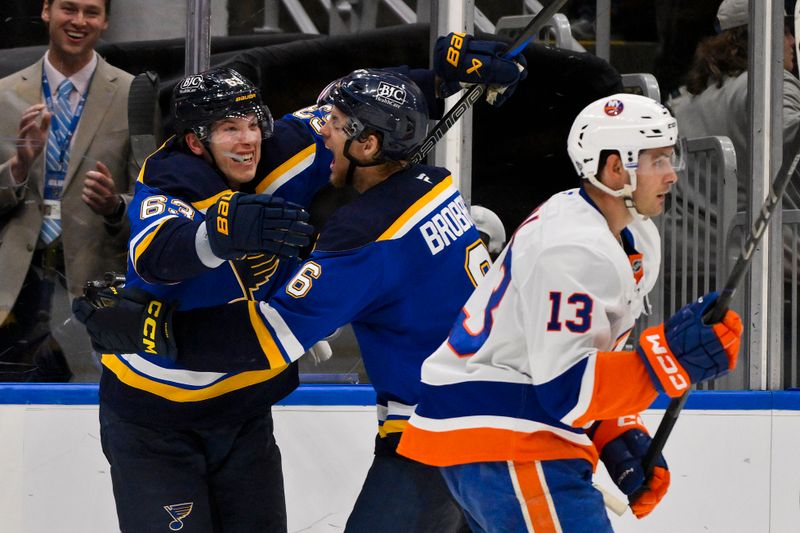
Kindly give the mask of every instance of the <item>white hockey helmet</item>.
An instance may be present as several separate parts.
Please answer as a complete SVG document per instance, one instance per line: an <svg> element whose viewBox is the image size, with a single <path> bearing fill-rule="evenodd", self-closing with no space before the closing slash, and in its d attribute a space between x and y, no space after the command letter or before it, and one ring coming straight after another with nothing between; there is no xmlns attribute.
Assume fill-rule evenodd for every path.
<svg viewBox="0 0 800 533"><path fill-rule="evenodd" d="M590 104L581 111L574 121L568 137L568 152L577 172L581 178L587 179L594 185L610 195L624 198L629 209L634 208L632 194L637 185L636 174L639 152L643 150L678 145L677 121L663 105L647 97L633 94L620 93L600 99ZM630 177L630 183L619 190L611 189L597 179L601 151L617 151ZM676 171L680 165L679 160L675 165Z"/></svg>

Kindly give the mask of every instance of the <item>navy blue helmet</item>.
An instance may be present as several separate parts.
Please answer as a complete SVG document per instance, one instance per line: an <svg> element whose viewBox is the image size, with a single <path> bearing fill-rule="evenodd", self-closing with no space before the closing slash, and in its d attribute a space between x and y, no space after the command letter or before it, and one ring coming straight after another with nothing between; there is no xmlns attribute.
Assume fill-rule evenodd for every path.
<svg viewBox="0 0 800 533"><path fill-rule="evenodd" d="M349 121L344 130L349 139L354 139L366 132L374 131L380 133L382 138L381 157L388 160L403 160L408 158L414 149L427 134L428 124L428 112L425 98L420 89L413 81L404 75L392 72L372 69L360 69L329 84L318 97L318 105L332 104L349 117Z"/></svg>
<svg viewBox="0 0 800 533"><path fill-rule="evenodd" d="M201 140L207 139L213 122L232 117L244 117L251 113L255 114L261 128L262 138L267 138L272 135L273 121L269 110L262 102L259 91L249 80L231 68L216 68L201 73L185 77L175 86L172 96L172 112L173 128L177 134L193 131Z"/></svg>

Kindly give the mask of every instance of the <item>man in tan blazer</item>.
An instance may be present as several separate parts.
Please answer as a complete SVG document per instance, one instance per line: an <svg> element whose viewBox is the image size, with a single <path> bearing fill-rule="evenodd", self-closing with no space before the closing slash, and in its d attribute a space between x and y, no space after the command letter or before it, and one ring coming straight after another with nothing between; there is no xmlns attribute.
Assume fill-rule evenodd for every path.
<svg viewBox="0 0 800 533"><path fill-rule="evenodd" d="M62 353L66 356L77 380L96 379L88 341L74 337L83 331L69 326L69 298L80 294L85 281L100 278L107 271L124 272L127 234L126 196L132 189L138 170L131 155L128 130L127 102L132 76L106 63L93 49L106 24L110 0L43 0L42 18L48 26L50 40L46 55L35 64L0 80L0 213L0 362L12 365L0 368L0 380L69 380ZM67 152L67 162L58 173L60 187L48 189L45 202L45 176L52 185L53 163L46 163L57 88L66 77L74 85L67 98L75 117L69 139L60 143ZM45 219L56 218L61 230L50 244L41 232ZM27 370L24 374L2 372L9 368Z"/></svg>

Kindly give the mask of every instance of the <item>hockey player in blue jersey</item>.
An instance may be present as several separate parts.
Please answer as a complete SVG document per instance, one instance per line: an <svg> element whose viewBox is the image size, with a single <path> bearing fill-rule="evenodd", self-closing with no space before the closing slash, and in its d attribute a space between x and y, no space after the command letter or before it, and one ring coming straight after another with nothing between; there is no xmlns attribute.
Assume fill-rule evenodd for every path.
<svg viewBox="0 0 800 533"><path fill-rule="evenodd" d="M305 211L275 196L238 193L254 179L264 143L267 147L274 128L269 111L262 103L257 88L232 69L217 69L184 78L173 91L171 116L175 135L145 161L129 209L131 228L126 286L133 292L142 289L180 303L181 310L267 296L297 267L299 248L307 244L311 231ZM103 372L100 385L101 445L110 465L120 529L133 532L161 531L180 523L189 531L286 531L286 519L280 453L273 436L270 406L298 385L295 366L276 371L198 373L155 356L147 341L139 353L102 354ZM308 195L277 187L274 193L305 203ZM298 176L311 182L296 190L308 191L315 187L313 174ZM316 179L317 188L326 182Z"/></svg>
<svg viewBox="0 0 800 533"><path fill-rule="evenodd" d="M415 401L419 362L440 335L490 262L463 203L445 169L410 167L402 160L425 134L426 109L433 100L433 72L408 71L425 88L424 95L405 76L378 72L359 73L333 84L322 102L276 122L274 136L263 144L257 179L241 186L246 190L278 194L306 206L319 186L321 174L337 185L350 181L364 196L332 219L317 244L315 255L302 266L275 304L289 309L265 325L250 321L250 313L261 306L247 306L247 315L233 314L232 323L208 314L187 318L187 324L195 330L195 339L209 339L200 351L188 346L180 351L186 361L161 362L162 366L191 369L193 377L207 376L210 392L198 407L182 408L191 388L187 382L167 403L135 391L126 406L132 411L155 413L159 408L180 419L192 412L204 419L202 404L211 405L206 415L219 412L213 406L234 394L212 378L219 376L239 376L238 386L250 378L291 373L280 369L303 353L295 333L305 341L327 335L336 327L352 320L379 396L380 437L376 441L376 460L347 529L354 531L455 531L464 523L436 471L399 458L393 450ZM446 63L447 45L455 36L443 37L437 47L441 94L450 94L463 82L484 81L494 87L495 105L503 101L525 74L516 63L500 58L504 45L460 37L461 61ZM118 329L140 311L156 308L128 287L94 302L76 300L76 315L87 324L97 346L105 346L108 351L139 352L147 348L163 353L164 328L148 328L152 338L134 348L124 343ZM166 309L159 317L146 316L132 328L138 332L150 320L162 321L170 315ZM413 284L428 293L402 301ZM416 279L417 268L436 272L427 282ZM355 280L368 281L373 290L353 292ZM284 329L284 320L297 330L282 338L271 337ZM263 505L270 510L283 510L283 498ZM158 382L150 387L156 395L170 388ZM335 125L324 125L332 104L339 108L331 113ZM477 60L484 65L479 80L473 67ZM244 327L249 333L240 339L235 329ZM233 153L234 162L250 155ZM268 290L251 295L267 299ZM454 266L461 276L445 273ZM267 360L263 348L272 345ZM132 378L138 371L122 373ZM270 288L279 277L272 276Z"/></svg>
<svg viewBox="0 0 800 533"><path fill-rule="evenodd" d="M333 83L322 94L318 105L331 106L329 119L320 130L331 153L330 180L335 184L351 183L361 194L356 200L336 211L322 230L313 252L288 283L267 302L239 301L228 305L182 311L154 317L158 354L196 371L239 372L274 372L299 358L307 348L340 326L351 322L378 399L378 432L373 463L345 530L355 532L454 532L464 526L462 513L448 492L437 470L397 456L395 447L418 398L420 362L440 343L464 302L490 265L490 258L447 169L407 163L407 158L426 132L427 113L425 100L419 88L404 75L362 69ZM121 320L127 308L135 316L160 298L141 304L129 301L123 292L110 307L101 309L86 323L96 342L111 342L96 333L99 325L118 334L114 346L141 349L136 328ZM209 325L198 332L192 325L198 323Z"/></svg>

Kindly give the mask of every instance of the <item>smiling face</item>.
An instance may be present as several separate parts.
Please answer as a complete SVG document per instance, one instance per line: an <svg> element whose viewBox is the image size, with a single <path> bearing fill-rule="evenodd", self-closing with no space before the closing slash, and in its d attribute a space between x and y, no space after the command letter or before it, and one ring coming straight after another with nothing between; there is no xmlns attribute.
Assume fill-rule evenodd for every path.
<svg viewBox="0 0 800 533"><path fill-rule="evenodd" d="M673 163L674 147L664 147L644 150L639 153L638 168L636 172L637 186L633 196L637 211L644 216L653 217L661 214L664 209L665 198L672 186L678 179Z"/></svg>
<svg viewBox="0 0 800 533"><path fill-rule="evenodd" d="M251 181L255 176L256 168L259 160L262 136L259 122L253 112L244 117L240 118L228 118L215 122L212 126L208 146L216 165L225 177L232 190L238 190L242 184Z"/></svg>
<svg viewBox="0 0 800 533"><path fill-rule="evenodd" d="M108 20L105 5L105 0L45 0L41 15L42 20L48 25L49 39L48 57L51 63L63 73L67 75L72 74L87 64L91 60L94 47L101 34L108 27Z"/></svg>

